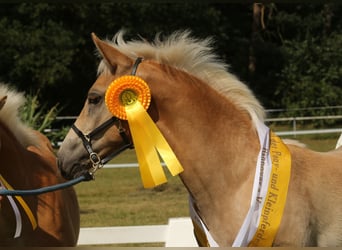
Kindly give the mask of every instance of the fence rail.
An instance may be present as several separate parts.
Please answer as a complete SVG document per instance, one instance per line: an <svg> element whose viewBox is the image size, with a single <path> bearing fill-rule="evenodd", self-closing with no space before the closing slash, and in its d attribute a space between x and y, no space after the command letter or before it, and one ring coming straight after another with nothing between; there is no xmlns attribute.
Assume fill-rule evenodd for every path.
<svg viewBox="0 0 342 250"><path fill-rule="evenodd" d="M342 133L342 128L337 128L333 129L325 129L307 130L301 130L283 131L276 131L275 133L280 136L291 135L295 135L293 136L300 135L317 134L337 133Z"/></svg>
<svg viewBox="0 0 342 250"><path fill-rule="evenodd" d="M335 120L342 119L342 115L328 115L326 116L315 116L297 117L295 116L289 117L269 118L265 119L266 124L267 123L276 122L283 122L290 121L292 124L292 130L290 131L281 131L275 132L279 135L295 135L293 136L300 135L312 134L329 133L342 133L342 128L326 129L304 130L297 130L297 121L322 120ZM57 115L56 120L74 120L78 117L74 116L58 116ZM46 129L45 132L49 132L53 131L53 129ZM337 107L332 107L335 108L341 108L342 106L335 106Z"/></svg>
<svg viewBox="0 0 342 250"><path fill-rule="evenodd" d="M77 245L79 246L119 244L144 243L164 243L164 247L197 247L197 244L193 234L193 228L191 220L189 217L184 217L180 218L170 218L167 225L156 225L134 226L110 227L91 227L81 228Z"/></svg>
<svg viewBox="0 0 342 250"><path fill-rule="evenodd" d="M306 130L302 130L298 131L297 128L297 121L308 121L313 120L311 121L318 120L335 120L342 119L342 115L329 115L327 116L319 116L293 117L289 117L269 118L265 119L266 124L267 123L274 122L282 122L291 121L292 125L292 131L281 131L275 132L279 135L295 135L293 136L300 135L314 134L327 133L340 133L342 132L342 128L330 129L326 129Z"/></svg>

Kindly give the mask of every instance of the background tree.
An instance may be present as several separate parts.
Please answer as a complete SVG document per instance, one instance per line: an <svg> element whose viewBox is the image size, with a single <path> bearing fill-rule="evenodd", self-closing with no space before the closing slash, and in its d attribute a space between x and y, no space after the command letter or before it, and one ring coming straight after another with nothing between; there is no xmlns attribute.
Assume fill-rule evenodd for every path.
<svg viewBox="0 0 342 250"><path fill-rule="evenodd" d="M341 22L337 20L333 20L333 16L341 14L341 9L337 6L330 5L328 14L326 5L320 5L316 6L298 6L291 12L283 12L278 15L279 28L282 35L282 44L281 49L284 57L285 63L279 74L279 80L275 94L279 102L274 102L274 106L290 108L320 107L341 105L342 87L341 81L342 79L342 54L337 52L342 45ZM314 110L297 112L296 115L322 115L322 111L326 113L330 111ZM327 13L329 21L327 26Z"/></svg>
<svg viewBox="0 0 342 250"><path fill-rule="evenodd" d="M341 105L341 52L341 5L331 3L313 4L266 4L255 6L261 8L258 15L262 14L262 18L253 19L253 4L212 3L161 3L135 2L131 3L121 2L116 3L107 2L103 3L25 3L1 4L0 13L0 49L0 81L9 82L21 90L32 93L39 92L39 103L48 103L49 108L59 103L59 107L63 107L62 115L77 115L83 104L86 92L96 78L96 69L99 59L95 57L95 48L90 37L90 32L95 32L99 37L111 39L116 32L123 27L126 31L126 39L138 38L137 34L151 41L158 32L166 35L178 29L190 29L195 37L212 36L215 40L215 50L230 66L230 71L235 74L251 88L266 108L286 108L337 105Z"/></svg>

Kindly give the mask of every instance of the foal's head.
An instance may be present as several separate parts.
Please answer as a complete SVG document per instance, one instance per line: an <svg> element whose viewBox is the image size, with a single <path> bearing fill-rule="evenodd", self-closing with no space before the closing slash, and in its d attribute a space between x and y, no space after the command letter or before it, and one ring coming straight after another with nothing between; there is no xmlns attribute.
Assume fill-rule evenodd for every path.
<svg viewBox="0 0 342 250"><path fill-rule="evenodd" d="M111 154L114 148L120 148L123 140L123 136L130 141L129 132L127 122L121 121L117 119L113 119L105 104L105 93L108 87L113 80L123 75L130 75L135 58L124 55L108 43L100 40L93 33L92 38L99 52L103 59L99 67L99 76L93 85L89 90L84 106L79 115L74 125L74 129L71 129L67 135L58 153L58 160L61 172L65 178L70 179L82 175L90 169L94 161L99 163L98 161ZM85 150L84 146L90 150ZM91 152L95 152L93 156Z"/></svg>

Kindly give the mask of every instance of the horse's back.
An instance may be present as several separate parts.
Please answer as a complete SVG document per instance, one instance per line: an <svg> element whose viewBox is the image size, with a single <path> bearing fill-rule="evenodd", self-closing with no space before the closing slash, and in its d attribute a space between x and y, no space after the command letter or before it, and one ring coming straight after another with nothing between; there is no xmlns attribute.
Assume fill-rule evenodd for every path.
<svg viewBox="0 0 342 250"><path fill-rule="evenodd" d="M291 152L292 162L291 176L287 201L287 206L290 216L299 223L303 225L307 225L306 232L297 232L307 241L309 245L328 246L342 246L342 224L341 226L342 217L342 150L340 149L327 152L317 152L301 147L288 145ZM284 220L292 221L288 215ZM293 226L291 230L295 230Z"/></svg>

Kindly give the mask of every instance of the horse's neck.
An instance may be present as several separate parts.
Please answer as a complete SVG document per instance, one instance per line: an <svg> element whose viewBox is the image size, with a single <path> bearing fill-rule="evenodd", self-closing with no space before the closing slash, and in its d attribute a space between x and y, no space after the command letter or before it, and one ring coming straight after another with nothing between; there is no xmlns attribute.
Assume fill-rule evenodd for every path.
<svg viewBox="0 0 342 250"><path fill-rule="evenodd" d="M29 127L18 119L3 120L0 119L0 124L8 129L10 132L18 141L23 147L26 147L32 145L38 145L39 141L33 129Z"/></svg>
<svg viewBox="0 0 342 250"><path fill-rule="evenodd" d="M39 175L40 171L44 171L46 175L55 174L56 168L52 166L56 166L55 159L52 152L48 150L46 146L38 143L38 138L35 137L37 144L26 147L21 144L10 130L0 122L0 130L1 134L0 139L1 143L0 150L1 163L0 174L7 178L11 185L16 186L16 182L22 188L27 188L26 185L39 185L39 181L33 173ZM33 137L35 132L31 133Z"/></svg>
<svg viewBox="0 0 342 250"><path fill-rule="evenodd" d="M15 188L21 188L25 187L27 182L32 180L28 179L25 179L25 174L27 170L29 171L31 170L30 165L23 165L28 163L26 159L26 153L24 148L19 142L9 129L0 122L0 142L1 140L0 155L1 160L0 169L0 173L3 177L9 184ZM25 168L25 171L24 171L20 168Z"/></svg>
<svg viewBox="0 0 342 250"><path fill-rule="evenodd" d="M176 105L172 106L178 113L170 119L164 122L160 122L159 125L183 166L185 170L181 175L182 180L194 199L205 222L214 233L218 230L228 230L224 237L227 241L227 235L235 236L243 220L249 206L257 156L259 149L259 143L256 131L247 113L236 108L230 101L219 96L208 88L204 97L198 96L192 98L199 98L198 106L184 105L180 108ZM222 223L227 223L227 227L222 229ZM229 214L223 211L230 211ZM220 242L221 238L216 238Z"/></svg>

